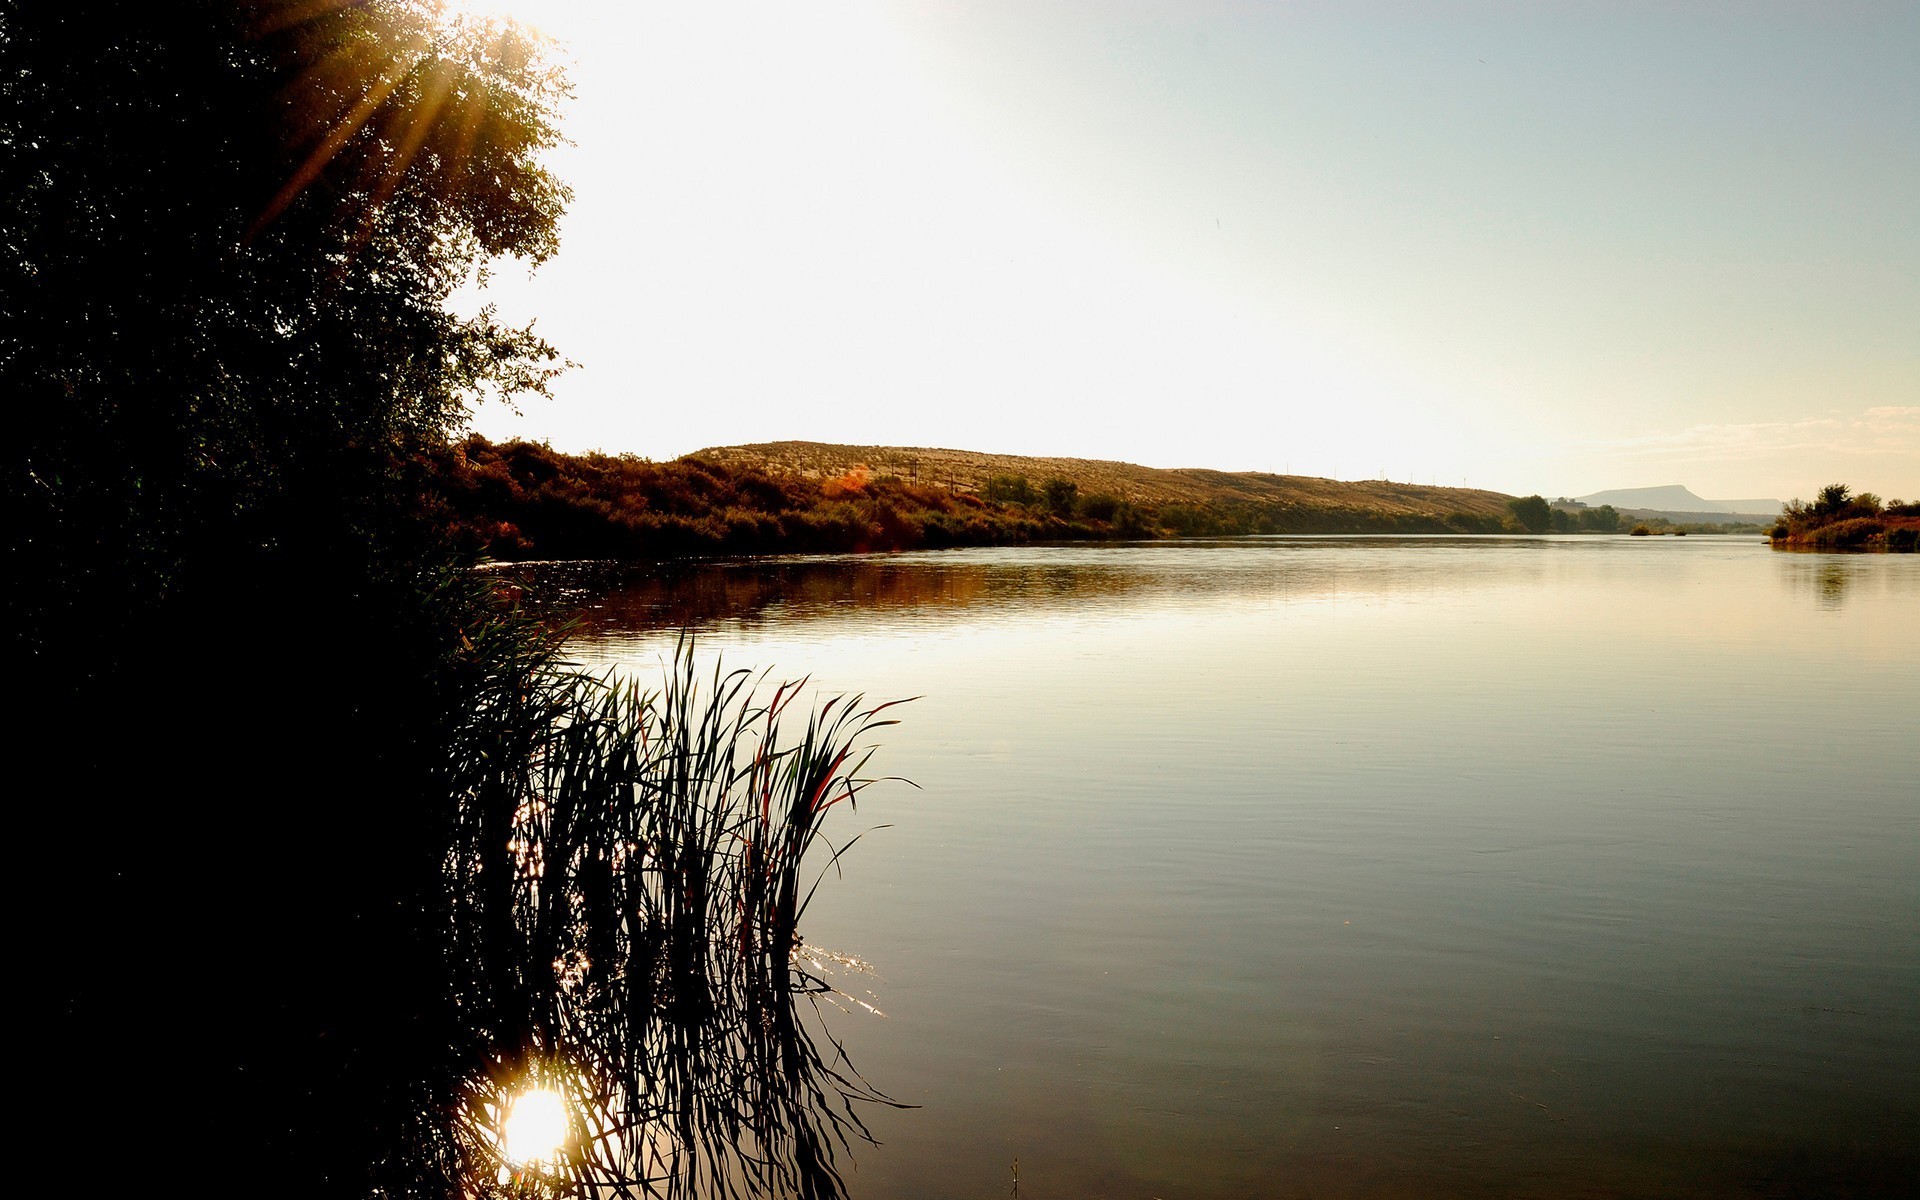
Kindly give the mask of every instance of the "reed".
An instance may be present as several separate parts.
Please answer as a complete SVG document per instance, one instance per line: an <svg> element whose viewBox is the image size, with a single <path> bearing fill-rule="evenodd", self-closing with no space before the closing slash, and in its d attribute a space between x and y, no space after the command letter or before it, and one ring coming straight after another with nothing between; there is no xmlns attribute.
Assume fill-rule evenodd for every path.
<svg viewBox="0 0 1920 1200"><path fill-rule="evenodd" d="M445 1056L406 1143L409 1166L394 1189L484 1195L839 1197L844 1190L836 1158L856 1140L870 1140L859 1105L891 1102L864 1082L831 1037L822 1045L805 1010L834 991L802 958L799 925L817 883L852 843L828 840L829 814L852 807L868 785L869 735L893 723L888 706L845 697L804 709L801 686L696 662L692 641L682 640L661 687L586 674L565 663L562 642L509 613L467 632L478 692L446 760L450 823L437 912L446 979ZM514 1093L533 1085L564 1096L570 1129L562 1150L537 1164L509 1162L500 1123Z"/></svg>

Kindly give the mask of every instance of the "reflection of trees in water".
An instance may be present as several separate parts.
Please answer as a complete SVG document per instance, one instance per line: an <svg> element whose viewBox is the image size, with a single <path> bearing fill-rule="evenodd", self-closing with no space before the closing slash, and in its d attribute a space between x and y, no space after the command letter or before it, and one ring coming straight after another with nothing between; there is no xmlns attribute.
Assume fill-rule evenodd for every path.
<svg viewBox="0 0 1920 1200"><path fill-rule="evenodd" d="M1143 551L1063 549L1073 562L1018 556L982 561L938 555L731 561L638 568L596 563L527 564L511 569L540 608L574 617L588 635L706 628L723 621L754 625L766 620L831 616L859 610L929 612L1031 607L1037 602L1099 603L1164 596L1283 595L1304 599L1344 593L1395 595L1436 578L1382 552L1399 543L1373 538L1362 552L1331 561L1323 554L1328 543L1192 544Z"/></svg>
<svg viewBox="0 0 1920 1200"><path fill-rule="evenodd" d="M1780 559L1786 564L1793 589L1811 596L1816 606L1823 611L1837 611L1843 607L1850 591L1856 582L1858 563L1826 554L1783 554Z"/></svg>
<svg viewBox="0 0 1920 1200"><path fill-rule="evenodd" d="M1829 609L1838 609L1842 605L1851 582L1851 572L1849 567L1838 563L1825 563L1819 570L1816 587L1821 607Z"/></svg>
<svg viewBox="0 0 1920 1200"><path fill-rule="evenodd" d="M864 787L856 743L887 719L844 701L804 715L804 734L780 748L793 690L756 697L744 671L700 681L684 651L661 694L530 672L503 680L468 733L453 783L461 799L443 897L457 1029L452 1059L470 1064L419 1135L467 1194L617 1196L842 1195L836 1153L867 1134L855 1105L885 1101L855 1074L836 1041L824 1053L799 1009L832 989L801 951L797 927L816 877L837 853L820 832L825 815ZM516 1092L533 1085L565 1095L572 1116L569 1148L533 1167L508 1163L500 1136L501 1114Z"/></svg>
<svg viewBox="0 0 1920 1200"><path fill-rule="evenodd" d="M935 605L968 606L982 601L985 581L977 572L930 572L856 560L849 562L748 562L701 564L643 572L587 564L557 564L522 571L535 602L576 616L586 631L602 632L704 627L723 620L752 622L777 605L785 611L827 612L858 608L905 608Z"/></svg>

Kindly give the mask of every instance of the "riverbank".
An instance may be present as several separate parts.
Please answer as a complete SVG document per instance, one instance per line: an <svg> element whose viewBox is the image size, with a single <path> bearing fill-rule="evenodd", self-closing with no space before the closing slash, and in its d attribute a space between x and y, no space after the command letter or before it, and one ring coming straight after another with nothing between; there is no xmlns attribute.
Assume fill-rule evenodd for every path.
<svg viewBox="0 0 1920 1200"><path fill-rule="evenodd" d="M1790 503L1769 535L1775 547L1786 549L1840 550L1908 552L1920 551L1920 503L1884 502L1870 492L1854 496L1846 485L1836 484L1823 489L1818 498L1810 504Z"/></svg>
<svg viewBox="0 0 1920 1200"><path fill-rule="evenodd" d="M1920 551L1920 517L1858 518L1835 522L1798 532L1790 530L1783 536L1777 525L1771 539L1776 548L1820 550L1848 550L1911 553Z"/></svg>
<svg viewBox="0 0 1920 1200"><path fill-rule="evenodd" d="M1030 459L965 452L793 443L721 448L666 462L599 454L569 455L538 444L471 437L424 460L425 488L438 521L464 550L500 559L563 558L657 559L716 554L839 552L1272 533L1496 533L1518 530L1509 496L1481 490L1196 470L1174 471L1078 459Z"/></svg>

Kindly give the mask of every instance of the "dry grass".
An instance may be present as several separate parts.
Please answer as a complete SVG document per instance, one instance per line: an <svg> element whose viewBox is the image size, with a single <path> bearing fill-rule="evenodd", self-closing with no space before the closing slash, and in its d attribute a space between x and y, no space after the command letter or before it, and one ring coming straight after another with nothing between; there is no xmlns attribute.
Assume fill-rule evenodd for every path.
<svg viewBox="0 0 1920 1200"><path fill-rule="evenodd" d="M688 458L794 473L812 479L832 479L862 467L876 478L890 477L974 493L993 475L1023 475L1035 483L1055 477L1076 483L1082 495L1107 494L1138 504L1250 504L1335 512L1350 511L1395 516L1439 517L1449 514L1467 514L1499 520L1506 514L1507 495L1490 491L1378 481L1337 481L1326 478L1188 468L1170 470L1103 460L1007 455L941 448L838 445L797 440L705 449Z"/></svg>

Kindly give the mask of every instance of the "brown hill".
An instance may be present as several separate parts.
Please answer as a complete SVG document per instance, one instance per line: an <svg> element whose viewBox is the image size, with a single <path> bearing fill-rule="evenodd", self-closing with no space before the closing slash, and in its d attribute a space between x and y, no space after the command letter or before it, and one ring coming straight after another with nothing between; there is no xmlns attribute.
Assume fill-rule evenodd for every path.
<svg viewBox="0 0 1920 1200"><path fill-rule="evenodd" d="M600 454L571 455L525 441L495 444L476 436L424 458L419 466L427 501L454 542L495 558L595 558L637 560L720 554L862 551L1094 540L1288 533L1494 533L1518 526L1505 496L1487 491L1191 469L1161 470L1124 463L910 448L838 446L801 442L715 448L669 462Z"/></svg>
<svg viewBox="0 0 1920 1200"><path fill-rule="evenodd" d="M1464 519L1484 519L1496 529L1507 514L1508 495L1489 491L1376 481L1337 481L1324 478L1191 468L1161 469L1105 460L1007 455L939 448L836 445L799 440L704 449L687 458L797 474L810 479L832 479L863 469L877 479L892 478L976 495L992 477L1024 477L1036 486L1051 478L1074 482L1081 495L1099 494L1157 508L1179 505L1201 508L1256 508L1264 512L1297 514L1302 529L1359 518L1366 524L1461 524Z"/></svg>

